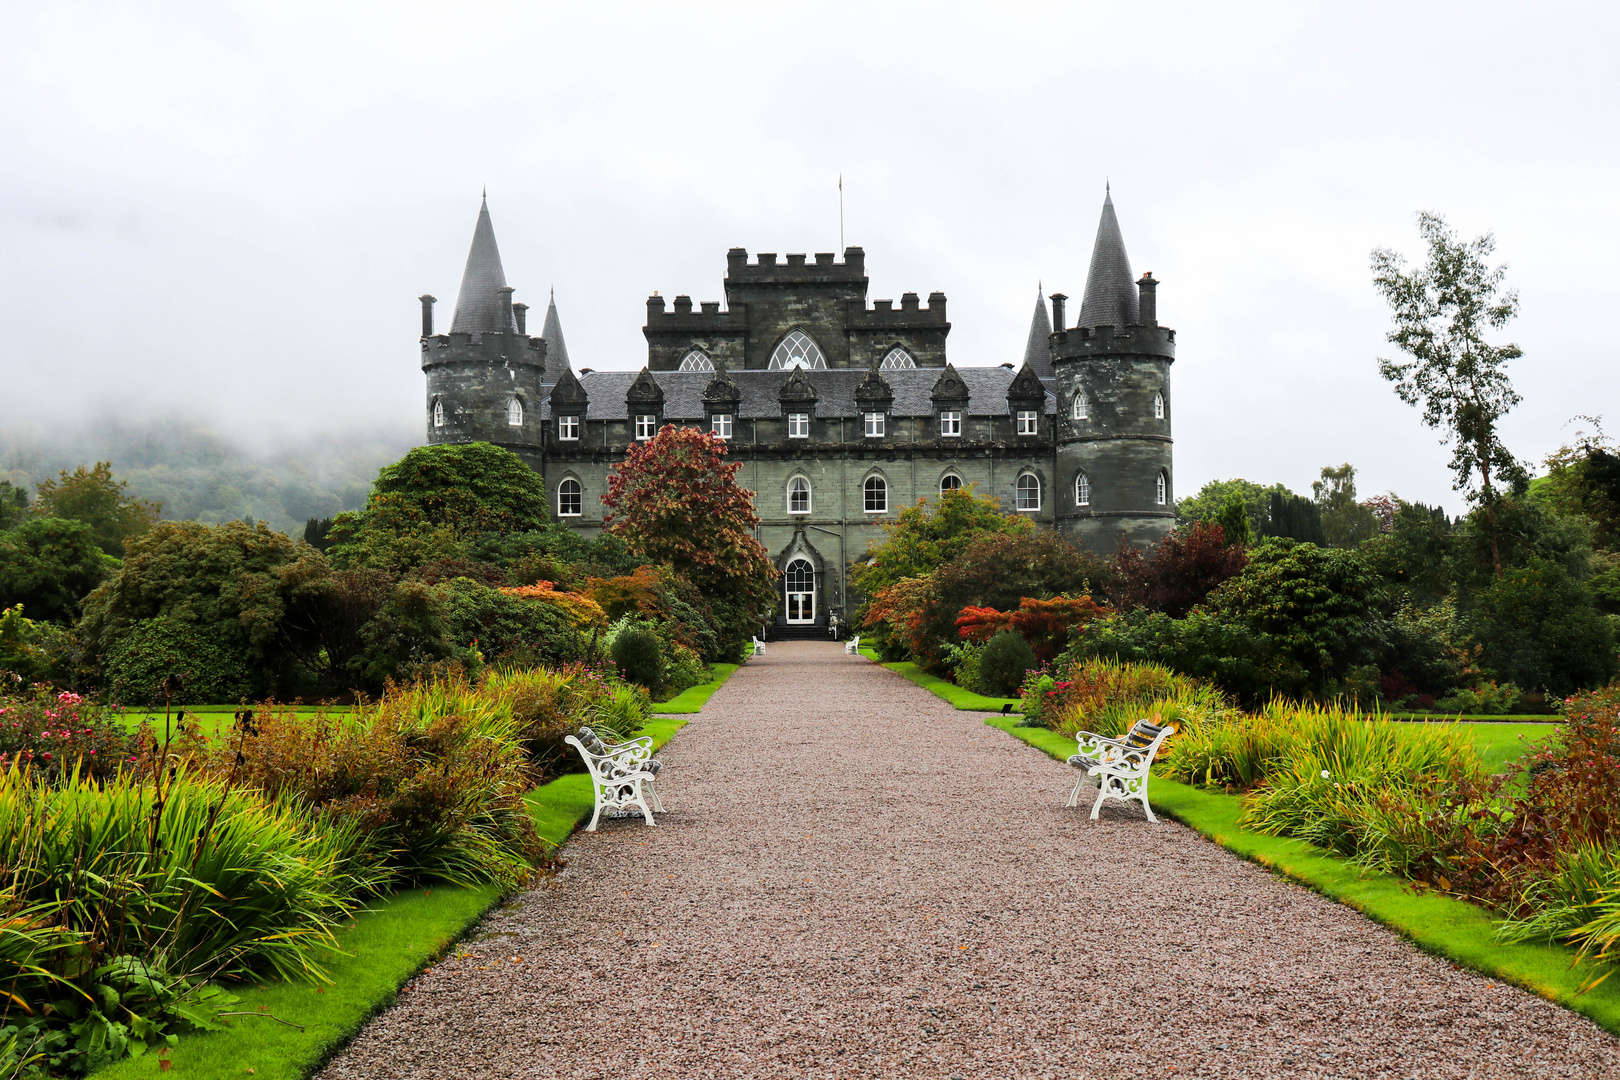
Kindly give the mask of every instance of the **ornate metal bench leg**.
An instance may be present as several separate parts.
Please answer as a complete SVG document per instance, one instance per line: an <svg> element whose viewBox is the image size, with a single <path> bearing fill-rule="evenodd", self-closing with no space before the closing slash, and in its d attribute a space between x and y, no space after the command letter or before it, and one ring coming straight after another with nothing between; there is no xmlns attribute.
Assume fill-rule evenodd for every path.
<svg viewBox="0 0 1620 1080"><path fill-rule="evenodd" d="M592 832L596 831L599 819L602 812L603 804L603 795L600 784L594 786L594 811L590 822L585 831Z"/></svg>
<svg viewBox="0 0 1620 1080"><path fill-rule="evenodd" d="M664 811L654 782L648 782L644 784L644 789L650 800L652 810L658 813L663 813Z"/></svg>
<svg viewBox="0 0 1620 1080"><path fill-rule="evenodd" d="M1085 777L1083 773L1077 781L1066 806L1072 808L1078 806L1080 793Z"/></svg>
<svg viewBox="0 0 1620 1080"><path fill-rule="evenodd" d="M1090 815L1092 821L1098 820L1100 809L1105 799L1109 797L1110 777L1098 777L1098 783L1099 793Z"/></svg>
<svg viewBox="0 0 1620 1080"><path fill-rule="evenodd" d="M1151 823L1157 823L1158 820L1152 811L1144 791L1139 797L1147 818Z"/></svg>

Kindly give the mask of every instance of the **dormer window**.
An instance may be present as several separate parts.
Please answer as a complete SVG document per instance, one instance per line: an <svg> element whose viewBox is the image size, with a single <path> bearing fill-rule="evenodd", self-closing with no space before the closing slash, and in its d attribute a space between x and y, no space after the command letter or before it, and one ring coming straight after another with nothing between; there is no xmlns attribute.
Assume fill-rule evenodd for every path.
<svg viewBox="0 0 1620 1080"><path fill-rule="evenodd" d="M575 415L566 415L557 417L557 431L558 439L564 441L577 441L579 437L579 417Z"/></svg>
<svg viewBox="0 0 1620 1080"><path fill-rule="evenodd" d="M1038 434L1038 413L1034 410L1019 410L1016 415L1016 430L1018 435L1022 436Z"/></svg>
<svg viewBox="0 0 1620 1080"><path fill-rule="evenodd" d="M939 433L941 437L960 437L962 433L962 412L954 410L947 410L939 413Z"/></svg>
<svg viewBox="0 0 1620 1080"><path fill-rule="evenodd" d="M1165 401L1162 392L1155 392L1153 403L1153 412L1155 419L1165 419Z"/></svg>
<svg viewBox="0 0 1620 1080"><path fill-rule="evenodd" d="M882 438L885 433L885 412L866 412L864 416L864 433L865 437Z"/></svg>
<svg viewBox="0 0 1620 1080"><path fill-rule="evenodd" d="M432 422L435 427L443 427L446 423L446 411L442 399L435 398L432 407Z"/></svg>
<svg viewBox="0 0 1620 1080"><path fill-rule="evenodd" d="M1089 411L1089 404L1087 396L1083 390L1076 392L1072 402L1071 415L1073 420L1079 421L1088 419Z"/></svg>
<svg viewBox="0 0 1620 1080"><path fill-rule="evenodd" d="M507 418L509 426L521 426L524 421L524 414L522 402L518 397L509 398L507 413Z"/></svg>
<svg viewBox="0 0 1620 1080"><path fill-rule="evenodd" d="M701 349L694 349L685 354L679 366L679 370L685 372L689 371L698 372L713 372L715 368L713 363L709 356Z"/></svg>
<svg viewBox="0 0 1620 1080"><path fill-rule="evenodd" d="M635 438L639 441L651 440L656 435L657 419L656 414L638 414L635 418Z"/></svg>
<svg viewBox="0 0 1620 1080"><path fill-rule="evenodd" d="M796 367L808 369L825 369L827 365L824 355L818 345L810 336L799 330L795 329L785 336L774 351L768 365L770 370L783 370Z"/></svg>
<svg viewBox="0 0 1620 1080"><path fill-rule="evenodd" d="M896 346L885 355L879 365L880 369L886 370L915 369L917 365L911 354L902 347Z"/></svg>
<svg viewBox="0 0 1620 1080"><path fill-rule="evenodd" d="M731 414L714 414L711 418L711 433L722 439L730 439L732 436L733 418Z"/></svg>
<svg viewBox="0 0 1620 1080"><path fill-rule="evenodd" d="M806 413L791 413L788 417L788 437L798 439L808 439L810 435L810 415Z"/></svg>

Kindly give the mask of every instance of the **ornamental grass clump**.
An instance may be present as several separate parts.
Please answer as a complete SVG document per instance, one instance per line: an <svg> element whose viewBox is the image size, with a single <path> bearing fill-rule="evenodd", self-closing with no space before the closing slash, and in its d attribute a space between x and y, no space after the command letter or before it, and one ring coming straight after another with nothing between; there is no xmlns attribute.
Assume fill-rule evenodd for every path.
<svg viewBox="0 0 1620 1080"><path fill-rule="evenodd" d="M1172 723L1182 732L1205 728L1221 722L1235 713L1228 699L1218 690L1159 665L1095 657L1069 662L1054 675L1040 674L1027 679L1022 693L1026 722L1066 734L1088 731L1111 738L1124 734L1138 719L1153 718L1155 723Z"/></svg>
<svg viewBox="0 0 1620 1080"><path fill-rule="evenodd" d="M582 760L562 739L584 725L603 730L623 739L633 736L645 723L646 694L637 688L624 685L600 667L574 664L558 669L530 668L490 671L479 683L480 690L505 702L520 727L519 737L537 782L566 771L583 769Z"/></svg>

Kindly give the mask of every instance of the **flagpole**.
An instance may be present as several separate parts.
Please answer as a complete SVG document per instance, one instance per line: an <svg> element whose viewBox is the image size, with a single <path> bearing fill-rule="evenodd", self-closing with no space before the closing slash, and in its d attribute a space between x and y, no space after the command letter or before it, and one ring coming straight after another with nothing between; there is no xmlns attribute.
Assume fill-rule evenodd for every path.
<svg viewBox="0 0 1620 1080"><path fill-rule="evenodd" d="M842 177L840 172L838 180L840 222L840 252L845 251L844 236L844 217L843 194Z"/></svg>

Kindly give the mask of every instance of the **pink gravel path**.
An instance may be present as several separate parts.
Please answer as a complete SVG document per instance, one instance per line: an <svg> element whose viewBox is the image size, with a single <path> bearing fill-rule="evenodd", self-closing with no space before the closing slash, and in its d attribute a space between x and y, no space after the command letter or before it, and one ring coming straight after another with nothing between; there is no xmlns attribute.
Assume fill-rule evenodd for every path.
<svg viewBox="0 0 1620 1080"><path fill-rule="evenodd" d="M1620 1078L1620 1042L1563 1008L1429 957L1353 912L1237 859L1178 824L1149 825L1137 810L1111 804L1098 824L1064 806L1072 771L833 643L778 643L737 672L663 752L665 813L658 828L617 820L570 843L566 870L486 919L467 956L425 972L321 1074L326 1078L480 1077L1195 1077Z"/></svg>

